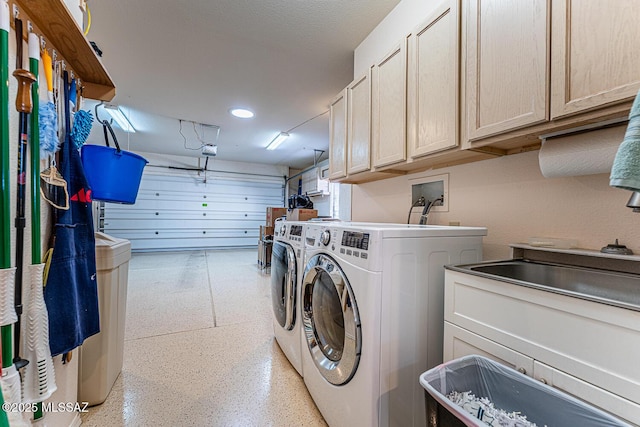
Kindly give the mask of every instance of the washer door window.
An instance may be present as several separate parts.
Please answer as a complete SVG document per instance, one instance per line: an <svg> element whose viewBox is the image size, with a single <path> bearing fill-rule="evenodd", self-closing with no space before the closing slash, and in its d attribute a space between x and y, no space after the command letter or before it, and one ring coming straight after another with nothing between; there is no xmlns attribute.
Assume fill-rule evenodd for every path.
<svg viewBox="0 0 640 427"><path fill-rule="evenodd" d="M303 283L302 314L306 340L313 359L316 366L325 379L335 385L346 384L355 374L359 362L361 350L361 333L360 320L356 303L353 292L345 275L337 263L327 255L319 254L312 257L307 264Z"/></svg>
<svg viewBox="0 0 640 427"><path fill-rule="evenodd" d="M296 295L297 267L294 249L288 244L276 241L273 245L272 252L271 279L271 291L274 316L280 326L286 330L292 330L296 321L295 316Z"/></svg>

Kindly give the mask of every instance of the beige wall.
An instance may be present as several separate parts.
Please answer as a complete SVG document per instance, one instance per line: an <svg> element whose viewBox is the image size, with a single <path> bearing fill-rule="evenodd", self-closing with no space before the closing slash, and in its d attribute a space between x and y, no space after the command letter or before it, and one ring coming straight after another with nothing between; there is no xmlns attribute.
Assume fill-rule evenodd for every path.
<svg viewBox="0 0 640 427"><path fill-rule="evenodd" d="M636 252L640 254L640 215L625 207L631 192L608 187L608 174L546 179L542 176L538 164L538 152L531 152L488 160L353 186L352 201L353 221L405 222L410 204L410 178L449 173L449 212L432 212L429 216L429 224L448 225L450 221L458 221L463 225L488 227L488 235L484 240L484 259L507 258L510 254L508 244L518 242L526 242L529 237L577 238L580 247L598 249L617 238Z"/></svg>
<svg viewBox="0 0 640 427"><path fill-rule="evenodd" d="M380 60L393 49L396 44L404 37L416 26L422 22L441 2L441 0L401 0L398 4L376 27L361 43L354 51L354 78L358 78L360 75L364 74L369 67Z"/></svg>

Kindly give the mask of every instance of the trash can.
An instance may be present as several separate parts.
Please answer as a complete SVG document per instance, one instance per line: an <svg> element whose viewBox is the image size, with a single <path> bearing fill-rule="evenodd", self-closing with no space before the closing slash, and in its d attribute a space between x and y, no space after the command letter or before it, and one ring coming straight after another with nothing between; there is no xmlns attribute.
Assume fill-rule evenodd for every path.
<svg viewBox="0 0 640 427"><path fill-rule="evenodd" d="M527 426L578 426L585 427L630 426L604 412L560 391L505 366L484 357L471 355L438 365L420 376L420 383L425 389L427 421L429 427L442 426L476 426L480 427L508 425ZM526 420L517 417L526 416Z"/></svg>
<svg viewBox="0 0 640 427"><path fill-rule="evenodd" d="M100 333L88 338L79 349L78 401L87 402L92 406L104 402L122 369L123 363L124 340L129 261L131 257L131 245L129 241L98 232L95 234L96 244L96 255L97 277L100 323Z"/></svg>

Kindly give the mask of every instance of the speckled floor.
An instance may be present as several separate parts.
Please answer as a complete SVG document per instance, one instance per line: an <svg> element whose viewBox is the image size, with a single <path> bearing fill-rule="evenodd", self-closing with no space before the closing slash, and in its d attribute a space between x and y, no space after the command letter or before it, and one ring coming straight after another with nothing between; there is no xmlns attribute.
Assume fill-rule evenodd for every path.
<svg viewBox="0 0 640 427"><path fill-rule="evenodd" d="M201 251L149 254L134 254L130 262L124 358L124 367L106 401L82 416L83 426L327 426L305 388L303 381L281 351L273 336L269 275L261 272L256 266L257 254L254 250Z"/></svg>

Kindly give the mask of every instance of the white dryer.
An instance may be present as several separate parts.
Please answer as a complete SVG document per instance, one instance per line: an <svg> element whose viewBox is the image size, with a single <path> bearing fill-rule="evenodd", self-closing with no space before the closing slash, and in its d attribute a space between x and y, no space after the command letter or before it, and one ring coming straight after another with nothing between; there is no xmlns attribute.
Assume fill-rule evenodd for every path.
<svg viewBox="0 0 640 427"><path fill-rule="evenodd" d="M474 262L482 260L482 238L486 233L486 228L425 226L392 224L341 223L339 224L308 224L305 236L305 270L302 285L302 366L305 384L317 406L330 426L426 426L423 388L419 384L419 375L442 362L443 338L444 265Z"/></svg>
<svg viewBox="0 0 640 427"><path fill-rule="evenodd" d="M305 223L280 220L276 220L274 227L274 240L272 249L271 270L271 293L274 318L273 322L275 338L284 353L297 372L302 376L301 349L300 285L304 266L304 231Z"/></svg>

